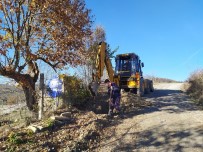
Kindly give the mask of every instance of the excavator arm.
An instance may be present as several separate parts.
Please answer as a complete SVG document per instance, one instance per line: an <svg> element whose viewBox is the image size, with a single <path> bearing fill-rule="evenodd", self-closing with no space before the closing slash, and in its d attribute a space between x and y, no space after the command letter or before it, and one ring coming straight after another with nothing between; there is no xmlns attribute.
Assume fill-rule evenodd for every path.
<svg viewBox="0 0 203 152"><path fill-rule="evenodd" d="M106 44L105 42L101 42L98 47L97 55L96 60L96 69L95 73L92 74L93 81L90 83L89 88L92 94L95 95L97 94L97 92L99 85L101 81L101 78L103 75L104 68L105 66L110 80L112 83L114 80L114 72L111 62L110 58L109 58L107 53L106 50Z"/></svg>
<svg viewBox="0 0 203 152"><path fill-rule="evenodd" d="M99 45L96 59L96 78L99 82L100 81L102 76L103 76L104 67L106 66L106 69L108 73L110 81L113 81L114 70L113 69L110 58L109 58L107 53L106 50L106 44L105 42L101 42Z"/></svg>

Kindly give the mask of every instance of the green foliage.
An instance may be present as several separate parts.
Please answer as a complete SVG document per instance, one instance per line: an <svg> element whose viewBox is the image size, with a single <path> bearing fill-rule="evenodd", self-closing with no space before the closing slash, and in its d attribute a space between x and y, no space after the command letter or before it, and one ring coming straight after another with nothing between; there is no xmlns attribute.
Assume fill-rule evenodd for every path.
<svg viewBox="0 0 203 152"><path fill-rule="evenodd" d="M27 130L27 135L29 136L33 136L34 132L31 130Z"/></svg>
<svg viewBox="0 0 203 152"><path fill-rule="evenodd" d="M17 145L22 143L23 141L20 136L19 133L17 133L11 132L8 137L8 142L12 144L17 144Z"/></svg>
<svg viewBox="0 0 203 152"><path fill-rule="evenodd" d="M5 150L8 152L16 152L17 146L13 146L11 147L10 147L7 149Z"/></svg>
<svg viewBox="0 0 203 152"><path fill-rule="evenodd" d="M203 92L203 69L201 70L200 70L193 72L190 76L188 80L189 86L187 90L187 93L199 104L203 105L203 94L202 96Z"/></svg>
<svg viewBox="0 0 203 152"><path fill-rule="evenodd" d="M117 48L113 50L111 49L109 44L107 44L107 53L109 58L115 58L114 54L116 53L119 48L118 46Z"/></svg>
<svg viewBox="0 0 203 152"><path fill-rule="evenodd" d="M55 121L51 119L47 119L45 123L46 123L46 127L50 128L54 126L55 122Z"/></svg>
<svg viewBox="0 0 203 152"><path fill-rule="evenodd" d="M75 104L79 104L83 102L92 95L90 93L86 86L84 86L83 82L81 81L83 80L81 80L75 76L66 76L64 79L65 98L68 104L74 105Z"/></svg>

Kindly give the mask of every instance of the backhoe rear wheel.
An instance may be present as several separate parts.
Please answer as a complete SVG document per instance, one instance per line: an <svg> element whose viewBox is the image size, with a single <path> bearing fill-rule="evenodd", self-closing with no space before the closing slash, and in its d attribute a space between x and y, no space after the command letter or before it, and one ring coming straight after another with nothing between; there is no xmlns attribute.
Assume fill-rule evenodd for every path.
<svg viewBox="0 0 203 152"><path fill-rule="evenodd" d="M151 79L150 86L150 91L153 92L154 92L153 81Z"/></svg>
<svg viewBox="0 0 203 152"><path fill-rule="evenodd" d="M137 94L140 98L141 97L144 95L144 81L142 79L140 82L140 86L137 90Z"/></svg>
<svg viewBox="0 0 203 152"><path fill-rule="evenodd" d="M145 94L149 94L150 92L150 80L146 79L144 81L145 87L144 91L145 89Z"/></svg>

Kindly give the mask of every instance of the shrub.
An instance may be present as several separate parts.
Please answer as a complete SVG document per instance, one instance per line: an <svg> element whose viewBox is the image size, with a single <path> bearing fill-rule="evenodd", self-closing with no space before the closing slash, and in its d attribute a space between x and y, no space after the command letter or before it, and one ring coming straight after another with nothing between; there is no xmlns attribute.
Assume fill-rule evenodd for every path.
<svg viewBox="0 0 203 152"><path fill-rule="evenodd" d="M64 88L65 92L64 95L66 100L68 104L75 105L80 105L84 103L91 95L89 91L85 85L84 86L83 81L75 76L66 76L64 79Z"/></svg>
<svg viewBox="0 0 203 152"><path fill-rule="evenodd" d="M21 144L23 142L20 135L17 133L11 132L8 137L8 142L12 144Z"/></svg>
<svg viewBox="0 0 203 152"><path fill-rule="evenodd" d="M45 121L46 127L50 128L54 126L55 122L55 120L53 120L49 118L50 119L48 119Z"/></svg>
<svg viewBox="0 0 203 152"><path fill-rule="evenodd" d="M203 69L195 71L190 75L190 76L188 80L189 86L187 90L187 92L198 104L202 104L203 106L203 94L202 96L203 92Z"/></svg>

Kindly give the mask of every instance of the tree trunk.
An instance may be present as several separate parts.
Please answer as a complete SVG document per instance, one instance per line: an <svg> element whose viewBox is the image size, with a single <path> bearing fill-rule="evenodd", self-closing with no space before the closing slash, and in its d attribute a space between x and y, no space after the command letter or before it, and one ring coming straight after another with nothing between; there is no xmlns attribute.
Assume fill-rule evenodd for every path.
<svg viewBox="0 0 203 152"><path fill-rule="evenodd" d="M29 88L27 87L23 87L23 89L25 96L26 100L26 104L29 110L33 112L37 112L38 107L36 106L38 105L37 102L37 98L35 90L35 86L33 86L34 89Z"/></svg>
<svg viewBox="0 0 203 152"><path fill-rule="evenodd" d="M30 61L28 64L28 71L27 73L29 74L23 75L26 77L24 77L26 81L23 82L22 85L23 83L22 87L25 94L26 102L28 109L33 112L37 112L38 110L37 96L35 88L35 84L37 81L39 74L39 70L36 62Z"/></svg>
<svg viewBox="0 0 203 152"><path fill-rule="evenodd" d="M33 112L37 112L38 109L36 92L35 87L35 83L37 82L39 74L39 70L36 62L32 61L29 61L28 64L28 70L26 74L22 74L15 71L14 71L12 67L5 67L1 69L0 74L7 77L15 80L21 86L22 86L25 96L26 100L26 103L29 110Z"/></svg>

